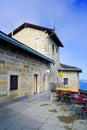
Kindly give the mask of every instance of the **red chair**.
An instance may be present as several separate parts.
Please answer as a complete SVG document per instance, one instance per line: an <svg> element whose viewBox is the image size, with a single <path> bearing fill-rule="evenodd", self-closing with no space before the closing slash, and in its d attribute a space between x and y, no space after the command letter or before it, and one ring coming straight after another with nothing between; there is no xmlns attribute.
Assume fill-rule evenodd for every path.
<svg viewBox="0 0 87 130"><path fill-rule="evenodd" d="M71 94L71 100L72 104L70 108L70 109L75 111L75 114L80 114L80 110L82 106L83 101L82 98L79 97L78 94Z"/></svg>
<svg viewBox="0 0 87 130"><path fill-rule="evenodd" d="M78 94L78 97L83 98L87 97L84 95L86 94Z"/></svg>
<svg viewBox="0 0 87 130"><path fill-rule="evenodd" d="M70 109L75 111L75 115L80 115L80 118L84 117L85 118L86 117L87 119L87 98L84 97L86 97L85 94L72 94L70 95L72 104L70 108Z"/></svg>

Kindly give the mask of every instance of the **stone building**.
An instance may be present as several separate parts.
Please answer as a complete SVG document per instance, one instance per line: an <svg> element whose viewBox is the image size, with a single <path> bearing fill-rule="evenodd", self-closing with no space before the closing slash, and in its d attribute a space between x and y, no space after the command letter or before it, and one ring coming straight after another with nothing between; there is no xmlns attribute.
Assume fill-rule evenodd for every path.
<svg viewBox="0 0 87 130"><path fill-rule="evenodd" d="M80 68L76 69L76 66L74 70L74 68L67 65L60 64L60 60L59 47L63 47L63 45L60 41L56 34L55 34L54 30L47 28L32 24L28 23L25 23L23 24L14 30L13 31L13 32L9 34L9 36L14 38L37 51L46 56L54 60L55 64L51 66L50 71L49 77L50 79L50 83L57 84L61 83L60 82L60 78L61 79L59 75L59 70L61 67L65 67L62 69L64 69L63 74L64 72L65 77L68 77L69 81L68 85L69 86L65 85L65 87L72 87L76 88L77 91L79 87L79 72L82 72ZM63 85L63 80L62 83ZM70 75L69 73L70 71Z"/></svg>
<svg viewBox="0 0 87 130"><path fill-rule="evenodd" d="M50 71L49 69L50 73L50 82L54 82L57 83L58 81L58 66L60 62L59 47L63 47L63 45L60 41L56 34L55 33L53 29L51 29L40 26L28 23L25 23L23 24L14 30L12 30L14 31L10 33L9 36L12 37L17 40L21 42L27 46L28 46L40 53L54 60L55 64L54 62L54 65L52 65Z"/></svg>
<svg viewBox="0 0 87 130"><path fill-rule="evenodd" d="M49 89L49 77L48 70L50 70L50 67L54 64L54 60L51 59L43 55L27 46L16 40L10 37L2 32L0 32L0 102L5 102L9 100L10 100L27 95L27 96L31 96L35 93L39 93L41 92Z"/></svg>
<svg viewBox="0 0 87 130"><path fill-rule="evenodd" d="M74 91L78 92L79 90L79 73L83 72L82 71L81 69L76 67L67 65L60 63L58 68L59 76L59 80L57 84L57 91L58 89L61 90L67 90Z"/></svg>
<svg viewBox="0 0 87 130"><path fill-rule="evenodd" d="M73 71L72 72L73 68L69 70L64 69L65 68L61 63L60 65L60 60L59 47L63 47L63 45L56 34L55 33L53 29L51 29L44 27L32 24L26 23L24 23L8 35L2 32L0 32L0 102L3 102L27 95L28 96L32 96L33 94L42 92L50 89L50 85L51 83L56 84L60 83L61 79L60 72L63 69L63 77L65 81L69 76L69 86L66 87L76 87L78 91L79 74L80 70L76 69L77 70Z"/></svg>

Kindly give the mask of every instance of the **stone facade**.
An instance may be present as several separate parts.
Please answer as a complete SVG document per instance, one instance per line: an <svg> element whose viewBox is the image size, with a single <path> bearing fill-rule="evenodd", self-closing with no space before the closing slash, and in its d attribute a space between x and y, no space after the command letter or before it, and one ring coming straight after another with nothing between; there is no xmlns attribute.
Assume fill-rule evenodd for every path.
<svg viewBox="0 0 87 130"><path fill-rule="evenodd" d="M25 26L22 28L16 33L14 33L13 38L18 39L16 40L20 41L26 45L30 47L44 55L54 60L55 62L55 64L51 66L49 75L50 81L50 83L55 84L57 84L61 82L60 79L58 68L58 67L60 64L60 60L59 47L56 41L53 40L51 36L54 35L55 32L52 32L50 35L45 29L44 31L40 29L39 30L36 26L34 29L34 25L32 28L29 24L27 27L25 23ZM67 85L63 87L73 87L74 87L78 89L79 87L79 71L75 70L77 71L72 72L72 68L70 72L68 71L64 71L64 76L68 78L68 86Z"/></svg>
<svg viewBox="0 0 87 130"><path fill-rule="evenodd" d="M57 86L58 89L62 89L61 88L64 90L69 90L77 92L79 91L79 73L83 71L79 68L72 66L71 66L64 64L60 63L60 65L58 69L59 77L58 81L59 83Z"/></svg>
<svg viewBox="0 0 87 130"><path fill-rule="evenodd" d="M59 76L59 81L57 81L61 84L62 83L63 90L65 88L67 91L69 87L69 89L74 91L74 90L78 92L79 88L79 73L74 71L75 72L69 71L63 71L62 73L64 74L61 76ZM68 82L68 84L64 84L64 79L67 78ZM60 87L62 86L57 86Z"/></svg>
<svg viewBox="0 0 87 130"><path fill-rule="evenodd" d="M50 82L54 82L57 83L58 75L58 71L57 71L59 63L60 63L60 61L59 56L60 58L59 51L59 47L56 43L56 42L53 41L50 37L47 32L40 30L29 27L26 27L24 28L12 36L14 38L19 41L35 50L48 57L54 60L56 62L54 63L56 64L52 65L50 73Z"/></svg>
<svg viewBox="0 0 87 130"><path fill-rule="evenodd" d="M61 78L65 79L63 78L68 78L68 85L65 85L65 87L69 87L76 88L79 86L79 76L78 72L70 72L66 71L68 72L63 72L63 77Z"/></svg>
<svg viewBox="0 0 87 130"><path fill-rule="evenodd" d="M32 55L26 53L19 49L15 48L10 48L12 47L2 45L1 47L0 45L0 102L5 102L9 100L10 100L26 95L31 96L35 93L39 93L41 92L49 89L49 75L50 74L46 73L46 70L50 69L50 63L47 63L40 59L38 59L34 57L32 57ZM15 75L18 76L18 88L15 90L10 90L10 77L11 75Z"/></svg>
<svg viewBox="0 0 87 130"><path fill-rule="evenodd" d="M19 41L35 50L48 57L55 60L58 60L59 63L59 54L58 56L59 50L59 46L57 45L56 44L50 37L47 32L36 29L31 28L27 27L24 28L12 36L14 38ZM52 50L52 45L54 45L54 53Z"/></svg>

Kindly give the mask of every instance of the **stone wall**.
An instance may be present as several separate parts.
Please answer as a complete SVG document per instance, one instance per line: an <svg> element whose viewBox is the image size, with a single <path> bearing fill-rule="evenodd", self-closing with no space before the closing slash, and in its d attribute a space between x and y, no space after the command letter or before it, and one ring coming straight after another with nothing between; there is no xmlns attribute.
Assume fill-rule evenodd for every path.
<svg viewBox="0 0 87 130"><path fill-rule="evenodd" d="M65 78L68 78L68 85L64 85L64 87L65 87L68 88L66 87L71 88L77 88L78 90L79 86L79 73L78 72L74 72L70 71L72 72L68 71L66 72L65 70L63 73L63 77L59 77L59 82L63 82L64 77Z"/></svg>
<svg viewBox="0 0 87 130"><path fill-rule="evenodd" d="M27 27L23 29L14 35L13 34L13 38L14 38L26 45L43 54L47 56L48 54L49 49L48 42L48 34L44 32L46 31L40 31L40 30ZM50 54L49 55L50 57Z"/></svg>
<svg viewBox="0 0 87 130"><path fill-rule="evenodd" d="M16 99L14 98L20 97L25 95L32 96L34 94L35 88L34 75L36 75L38 76L37 83L37 92L39 93L45 90L48 90L49 88L49 81L48 74L46 74L46 70L49 69L50 69L50 64L47 63L33 56L32 55L25 52L24 51L17 48L10 47L9 45L7 46L2 45L0 49L0 102L5 102L9 100ZM10 75L18 75L18 89L16 90L10 90ZM44 75L46 75L46 79L43 80ZM44 85L46 86L43 86L43 81L46 80Z"/></svg>
<svg viewBox="0 0 87 130"><path fill-rule="evenodd" d="M54 61L59 60L59 46L55 43L53 41L45 31L42 31L40 30L27 27L18 32L14 35L13 34L13 38L15 38L17 40L30 47L44 55L45 55L50 58L56 60ZM54 44L54 53L52 50L52 44Z"/></svg>

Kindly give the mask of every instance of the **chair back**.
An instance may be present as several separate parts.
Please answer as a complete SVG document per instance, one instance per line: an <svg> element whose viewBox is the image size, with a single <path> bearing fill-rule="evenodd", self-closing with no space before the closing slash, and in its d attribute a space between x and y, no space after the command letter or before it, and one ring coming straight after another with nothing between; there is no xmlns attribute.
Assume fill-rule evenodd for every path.
<svg viewBox="0 0 87 130"><path fill-rule="evenodd" d="M85 98L85 94L78 94L78 97L81 98Z"/></svg>

